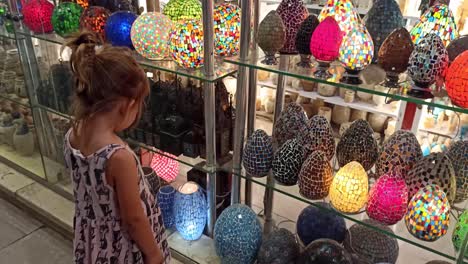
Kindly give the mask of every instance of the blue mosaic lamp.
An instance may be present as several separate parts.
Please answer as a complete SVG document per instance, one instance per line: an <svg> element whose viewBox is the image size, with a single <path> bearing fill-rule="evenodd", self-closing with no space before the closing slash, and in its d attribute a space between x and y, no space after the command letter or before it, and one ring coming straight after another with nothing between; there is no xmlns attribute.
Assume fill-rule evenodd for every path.
<svg viewBox="0 0 468 264"><path fill-rule="evenodd" d="M215 225L214 232L214 239L216 252L221 259L221 263L226 264L246 264L254 262L262 242L262 230L261 225L254 211L245 205L236 204L227 208L222 212Z"/></svg>
<svg viewBox="0 0 468 264"><path fill-rule="evenodd" d="M261 130L256 130L250 137L247 142L244 149L243 158L243 164L246 172L255 177L263 177L267 175L272 166L273 156L273 150L272 141L265 131Z"/></svg>
<svg viewBox="0 0 468 264"><path fill-rule="evenodd" d="M106 38L112 45L117 46L123 46L133 48L131 37L131 30L133 22L136 20L137 16L133 13L129 11L119 11L112 14L108 19L105 28L105 32Z"/></svg>
<svg viewBox="0 0 468 264"><path fill-rule="evenodd" d="M179 188L175 195L174 202L174 206L173 210L175 219L175 225L178 232L179 232L183 239L191 241L197 240L201 237L207 221L207 201L200 187L194 182L187 182Z"/></svg>
<svg viewBox="0 0 468 264"><path fill-rule="evenodd" d="M173 209L174 207L174 203L176 191L171 185L167 185L160 188L157 196L159 205L161 210L163 219L164 225L166 228L170 228L174 226L175 222Z"/></svg>

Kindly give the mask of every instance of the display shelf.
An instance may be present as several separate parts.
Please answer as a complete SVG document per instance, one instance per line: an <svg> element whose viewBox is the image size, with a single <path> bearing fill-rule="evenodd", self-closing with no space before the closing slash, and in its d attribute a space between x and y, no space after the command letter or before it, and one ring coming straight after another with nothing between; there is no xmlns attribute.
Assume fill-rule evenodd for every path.
<svg viewBox="0 0 468 264"><path fill-rule="evenodd" d="M0 93L0 99L3 99L13 103L16 104L20 105L24 107L30 108L29 100L26 98L21 98L19 97L15 94L6 94Z"/></svg>
<svg viewBox="0 0 468 264"><path fill-rule="evenodd" d="M10 33L9 33L2 29L0 29L0 38L12 40L15 40L16 41L15 35Z"/></svg>
<svg viewBox="0 0 468 264"><path fill-rule="evenodd" d="M25 156L21 155L15 151L14 147L3 142L0 145L0 158L5 159L12 164L16 164L34 175L36 175L42 179L46 179L46 177L40 153L39 153L37 147L32 156Z"/></svg>
<svg viewBox="0 0 468 264"><path fill-rule="evenodd" d="M441 136L452 139L454 139L457 137L457 133L452 133L446 130L445 131L440 129L434 128L426 128L422 127L418 129L420 132L424 132L436 135Z"/></svg>

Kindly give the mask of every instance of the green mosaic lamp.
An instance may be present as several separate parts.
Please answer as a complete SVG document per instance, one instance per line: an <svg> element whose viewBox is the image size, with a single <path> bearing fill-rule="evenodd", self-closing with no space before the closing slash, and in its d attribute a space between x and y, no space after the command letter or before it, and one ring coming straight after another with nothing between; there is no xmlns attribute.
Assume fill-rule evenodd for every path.
<svg viewBox="0 0 468 264"><path fill-rule="evenodd" d="M80 19L83 9L80 5L72 2L64 2L55 7L52 16L51 20L54 31L59 35L63 37L66 37L74 33L79 31L80 23Z"/></svg>
<svg viewBox="0 0 468 264"><path fill-rule="evenodd" d="M456 225L452 235L452 241L454 246L457 251L457 252L461 249L466 236L467 236L468 232L468 211L464 211L462 215L460 217L457 224ZM466 259L468 256L468 250L465 250L464 255Z"/></svg>
<svg viewBox="0 0 468 264"><path fill-rule="evenodd" d="M181 20L196 19L198 20L202 18L202 6L199 0L170 0L165 6L163 10L163 14L169 17L172 21L176 22Z"/></svg>

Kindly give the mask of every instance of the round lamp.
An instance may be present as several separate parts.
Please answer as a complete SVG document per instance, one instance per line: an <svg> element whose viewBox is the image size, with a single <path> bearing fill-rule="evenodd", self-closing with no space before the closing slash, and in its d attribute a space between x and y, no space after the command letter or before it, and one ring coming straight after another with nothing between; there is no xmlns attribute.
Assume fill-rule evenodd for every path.
<svg viewBox="0 0 468 264"><path fill-rule="evenodd" d="M378 230L382 230L389 233L394 234L394 233L390 228L371 219L367 219L362 221L365 224L373 226L373 228L357 223L350 227L345 240L344 243L345 248L359 257L372 263L396 263L399 253L398 240Z"/></svg>
<svg viewBox="0 0 468 264"><path fill-rule="evenodd" d="M260 248L258 253L257 260L258 264L285 263L294 263L300 253L299 245L296 241L295 236L289 231L283 228L276 230L267 235Z"/></svg>
<svg viewBox="0 0 468 264"><path fill-rule="evenodd" d="M327 17L319 24L313 33L310 42L310 50L312 55L314 56L318 63L317 71L314 74L314 76L319 78L326 79L331 78L332 74L328 70L330 66L330 63L337 59L339 56L340 47L343 39L343 34L336 20L332 17Z"/></svg>
<svg viewBox="0 0 468 264"><path fill-rule="evenodd" d="M92 6L86 9L85 9L80 19L80 30L89 30L100 34L103 40L105 38L104 30L107 20L111 14L110 11L103 7L96 6Z"/></svg>
<svg viewBox="0 0 468 264"><path fill-rule="evenodd" d="M243 158L243 164L245 169L247 173L254 177L262 177L266 176L271 168L272 164L273 156L273 148L272 144L271 139L263 130L260 129L255 131L248 139L244 149Z"/></svg>
<svg viewBox="0 0 468 264"><path fill-rule="evenodd" d="M452 241L454 246L457 251L460 251L460 248L461 250L465 239L468 234L468 211L464 211L460 217L459 218L452 235ZM468 257L468 250L465 249L464 256L465 258Z"/></svg>
<svg viewBox="0 0 468 264"><path fill-rule="evenodd" d="M71 2L75 3L79 5L84 9L87 9L89 6L89 0L72 0ZM64 0L63 2L65 2Z"/></svg>
<svg viewBox="0 0 468 264"><path fill-rule="evenodd" d="M368 193L368 177L366 172L362 166L357 161L352 161L340 169L336 174L332 181L330 189L330 200L333 207L342 212L347 213L358 213L360 209L364 206L367 201Z"/></svg>
<svg viewBox="0 0 468 264"><path fill-rule="evenodd" d="M176 191L171 185L167 185L160 188L157 196L159 205L163 219L163 221L165 228L171 228L173 227L175 223L174 212L173 210Z"/></svg>
<svg viewBox="0 0 468 264"><path fill-rule="evenodd" d="M167 49L169 40L169 36L173 26L172 21L166 16L156 12L148 12L139 16L133 23L131 31L131 38L133 46L138 53L144 57L151 60L162 59L167 55Z"/></svg>
<svg viewBox="0 0 468 264"><path fill-rule="evenodd" d="M326 155L322 151L318 150L309 155L302 166L299 175L299 179L298 183L299 185L300 194L306 198L316 200L325 198L328 194L333 177L333 170L330 164Z"/></svg>
<svg viewBox="0 0 468 264"><path fill-rule="evenodd" d="M176 159L177 157L169 153L162 153L165 155L157 154L159 153L154 153L151 161L151 165L150 165L155 172L157 176L169 183L174 181L176 178L179 172L179 164L177 160Z"/></svg>
<svg viewBox="0 0 468 264"><path fill-rule="evenodd" d="M448 54L440 38L434 34L428 34L417 44L411 55L409 60L408 73L409 77L413 80L414 85L408 93L408 95L420 98L433 98L430 87L436 80L436 78L442 75L445 71L448 65Z"/></svg>
<svg viewBox="0 0 468 264"><path fill-rule="evenodd" d="M280 51L282 53L289 54L293 54L297 53L295 43L297 32L302 22L306 19L309 14L308 9L304 5L303 0L282 0L276 11L282 19L286 29L286 40L284 45Z"/></svg>
<svg viewBox="0 0 468 264"><path fill-rule="evenodd" d="M462 202L468 198L468 156L465 154L468 153L468 141L457 141L451 145L447 151L447 155L451 161L455 172L457 191L456 189L455 203Z"/></svg>
<svg viewBox="0 0 468 264"><path fill-rule="evenodd" d="M310 44L313 32L320 23L317 17L312 14L307 17L301 24L297 32L296 37L295 44L296 50L300 53L301 61L297 65L301 67L307 68L311 68L311 63L310 56L311 58Z"/></svg>
<svg viewBox="0 0 468 264"><path fill-rule="evenodd" d="M326 209L323 209L310 205L303 209L298 217L296 225L296 231L299 238L303 245L306 246L316 240L325 238L334 240L340 243L344 241L347 230L344 218L333 212L329 204L322 202L318 202L317 205Z"/></svg>
<svg viewBox="0 0 468 264"><path fill-rule="evenodd" d="M436 185L428 185L416 193L409 202L407 212L405 216L405 223L408 230L415 237L424 241L435 241L447 233L449 225L450 209L450 205L446 196L442 189Z"/></svg>
<svg viewBox="0 0 468 264"><path fill-rule="evenodd" d="M338 23L343 34L345 34L352 30L353 28L358 27L360 23L360 19L356 12L351 0L328 0L327 3L322 10L319 16L319 20L322 21L326 18L331 17L335 19Z"/></svg>
<svg viewBox="0 0 468 264"><path fill-rule="evenodd" d="M273 159L272 166L272 170L276 181L281 184L289 186L295 185L297 183L298 177L303 161L303 149L296 139L290 139L283 144L276 152Z"/></svg>
<svg viewBox="0 0 468 264"><path fill-rule="evenodd" d="M468 108L468 81L466 78L468 71L468 51L465 51L456 58L452 63L448 69L445 80L446 80L445 85L448 95L451 100L453 104L463 108Z"/></svg>
<svg viewBox="0 0 468 264"><path fill-rule="evenodd" d="M309 244L301 255L297 263L318 264L326 263L329 264L352 264L353 262L351 254L344 249L339 243L333 240L327 239L319 239Z"/></svg>
<svg viewBox="0 0 468 264"><path fill-rule="evenodd" d="M239 52L240 46L240 21L241 9L236 5L231 4L227 3L222 3L224 4L217 5L214 10L214 20L215 42L215 51L217 55L224 56L231 56L235 55Z"/></svg>
<svg viewBox="0 0 468 264"><path fill-rule="evenodd" d="M123 46L133 48L131 38L131 30L133 22L136 20L137 16L129 11L119 11L112 14L107 20L105 27L105 34L106 38L112 45L117 46Z"/></svg>
<svg viewBox="0 0 468 264"><path fill-rule="evenodd" d="M447 47L447 51L449 55L449 61L452 62L456 59L456 57L465 51L468 50L468 35L463 35L456 39L450 42L450 43Z"/></svg>
<svg viewBox="0 0 468 264"><path fill-rule="evenodd" d="M335 153L335 142L331 126L328 120L324 116L314 115L308 122L307 126L303 128L299 134L298 139L299 143L303 146L304 150L304 159L308 157L312 152L319 150L323 152L326 156L328 160L332 159Z"/></svg>
<svg viewBox="0 0 468 264"><path fill-rule="evenodd" d="M416 24L410 32L415 45L418 45L426 36L430 34L434 34L440 37L445 47L453 40L457 38L459 34L456 25L454 17L448 6L443 4L433 6L426 12L420 17L420 21Z"/></svg>
<svg viewBox="0 0 468 264"><path fill-rule="evenodd" d="M372 61L374 53L374 45L371 37L365 26L362 25L354 28L345 35L341 44L339 60L344 68L345 68L346 72L340 82L351 84L360 84L363 82L359 77L359 72L368 66Z"/></svg>
<svg viewBox="0 0 468 264"><path fill-rule="evenodd" d="M207 221L207 202L202 190L195 182L187 182L179 188L175 195L173 213L174 211L175 225L178 232L179 232L183 239L191 241L197 240L201 237Z"/></svg>
<svg viewBox="0 0 468 264"><path fill-rule="evenodd" d="M51 22L52 14L55 6L46 0L34 0L36 1L31 1L27 3L23 6L22 13L24 17L24 24L32 31L37 34L45 33L49 33L53 31L53 27Z"/></svg>
<svg viewBox="0 0 468 264"><path fill-rule="evenodd" d="M279 117L274 126L273 131L273 143L280 147L288 140L298 137L305 127L307 127L307 118L306 114L304 110L300 105L294 102L287 105L281 112Z"/></svg>
<svg viewBox="0 0 468 264"><path fill-rule="evenodd" d="M336 150L336 154L338 162L341 167L352 161L356 161L362 165L366 171L370 170L378 158L378 150L377 143L373 135L374 133L368 122L362 119L358 119L352 123L350 127L345 131L338 144Z"/></svg>
<svg viewBox="0 0 468 264"><path fill-rule="evenodd" d="M391 88L399 88L399 74L400 74L406 71L408 64L409 58L414 48L409 32L404 28L399 28L392 32L385 40L381 46L378 55L378 62L381 67L386 71L386 79L385 86Z"/></svg>
<svg viewBox="0 0 468 264"><path fill-rule="evenodd" d="M164 7L163 14L169 17L172 21L177 22L183 20L200 20L202 17L202 6L200 1L196 0L170 0Z"/></svg>
<svg viewBox="0 0 468 264"><path fill-rule="evenodd" d="M255 212L247 206L239 204L235 204L225 209L221 214L216 222L214 229L214 242L217 255L221 258L221 263L253 263L256 257L262 242L262 228Z"/></svg>
<svg viewBox="0 0 468 264"><path fill-rule="evenodd" d="M83 9L80 5L72 2L64 2L55 7L52 16L51 21L55 32L62 37L66 37L74 33L79 31L79 27L80 19Z"/></svg>
<svg viewBox="0 0 468 264"><path fill-rule="evenodd" d="M169 49L172 59L180 66L187 68L198 68L203 66L203 29L201 24L199 20L184 20L178 22L169 37Z"/></svg>
<svg viewBox="0 0 468 264"><path fill-rule="evenodd" d="M369 197L366 210L367 214L370 218L387 225L391 225L395 224L403 218L406 212L408 201L408 189L404 180L400 175L390 174L386 174L379 178L369 192Z"/></svg>
<svg viewBox="0 0 468 264"><path fill-rule="evenodd" d="M262 49L265 54L265 57L262 63L268 65L277 65L277 60L274 55L282 48L286 40L286 32L285 27L283 21L279 15L276 11L270 11L261 22L259 25L257 35L257 42L258 46Z"/></svg>

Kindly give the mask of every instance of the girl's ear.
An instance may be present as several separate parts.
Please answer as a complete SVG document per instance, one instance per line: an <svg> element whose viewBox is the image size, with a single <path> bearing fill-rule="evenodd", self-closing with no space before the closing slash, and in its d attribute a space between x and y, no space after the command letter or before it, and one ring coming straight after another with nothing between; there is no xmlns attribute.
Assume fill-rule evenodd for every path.
<svg viewBox="0 0 468 264"><path fill-rule="evenodd" d="M120 104L119 110L122 115L124 116L131 111L129 110L133 108L136 102L135 99L128 99L126 100L122 100L122 102Z"/></svg>

